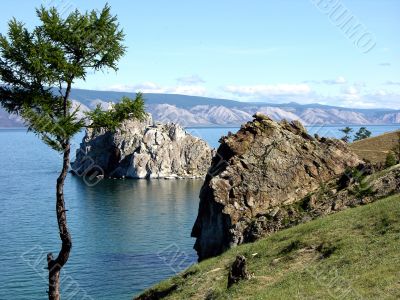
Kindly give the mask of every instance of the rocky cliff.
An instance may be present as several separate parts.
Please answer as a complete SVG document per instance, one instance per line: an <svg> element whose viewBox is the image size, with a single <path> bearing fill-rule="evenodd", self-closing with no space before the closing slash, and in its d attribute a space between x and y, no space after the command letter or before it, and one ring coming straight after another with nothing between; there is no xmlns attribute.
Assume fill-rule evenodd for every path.
<svg viewBox="0 0 400 300"><path fill-rule="evenodd" d="M141 122L137 120L127 120L114 133L103 129L98 130L88 129L76 154L76 159L72 166L73 173L80 175L84 173L101 170L102 176L116 178L192 178L205 176L211 163L213 151L206 142L189 134L180 126L176 124L154 124L149 114L147 119Z"/></svg>
<svg viewBox="0 0 400 300"><path fill-rule="evenodd" d="M297 121L290 122L284 121L278 123L263 115L256 114L253 121L246 124L235 134L224 137L220 140L221 144L214 158L210 169L200 193L200 202L198 215L192 230L192 236L196 238L195 248L198 253L200 260L217 255L231 247L254 239L251 228L258 217L269 214L273 216L278 212L280 207L297 203L310 193L317 190L325 183L343 174L346 168L358 166L361 162L358 157L350 151L344 142L337 140L313 137L308 134L302 124Z"/></svg>

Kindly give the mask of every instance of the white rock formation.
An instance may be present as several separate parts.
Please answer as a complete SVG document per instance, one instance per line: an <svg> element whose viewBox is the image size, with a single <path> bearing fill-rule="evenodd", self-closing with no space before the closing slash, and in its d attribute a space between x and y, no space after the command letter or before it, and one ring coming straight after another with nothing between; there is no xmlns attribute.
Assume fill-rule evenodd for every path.
<svg viewBox="0 0 400 300"><path fill-rule="evenodd" d="M76 154L76 159L72 166L72 172L79 175L89 175L95 171L108 178L193 178L204 177L211 163L213 151L206 142L187 133L181 126L172 123L166 124L154 124L150 114L147 119L142 122L135 120L129 120L123 123L114 133L103 129L98 130L88 129Z"/></svg>

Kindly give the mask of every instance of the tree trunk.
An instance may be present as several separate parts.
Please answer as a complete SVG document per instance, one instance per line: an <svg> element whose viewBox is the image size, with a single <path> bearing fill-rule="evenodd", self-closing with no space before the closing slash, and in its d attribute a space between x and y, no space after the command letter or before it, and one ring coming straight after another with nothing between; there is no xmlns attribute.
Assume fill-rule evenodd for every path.
<svg viewBox="0 0 400 300"><path fill-rule="evenodd" d="M70 154L70 144L68 140L64 145L63 162L62 171L57 179L56 192L56 211L60 237L62 244L61 249L56 259L54 259L52 253L47 254L47 258L49 274L49 292L48 290L49 300L60 300L60 272L62 268L68 260L72 245L71 235L68 230L64 197L64 183L67 175L70 162L69 156Z"/></svg>

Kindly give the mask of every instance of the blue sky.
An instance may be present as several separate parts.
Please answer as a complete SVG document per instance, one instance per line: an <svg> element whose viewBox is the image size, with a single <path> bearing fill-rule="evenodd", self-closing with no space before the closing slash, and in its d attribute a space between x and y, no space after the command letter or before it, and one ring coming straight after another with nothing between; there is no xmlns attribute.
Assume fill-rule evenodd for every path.
<svg viewBox="0 0 400 300"><path fill-rule="evenodd" d="M400 0L287 0L279 1L255 0L243 1L231 0L175 1L125 1L109 0L113 13L117 15L126 35L127 55L120 61L118 73L108 72L89 75L86 82L76 82L76 87L101 90L136 91L186 94L233 99L244 101L287 102L309 103L314 102L351 107L387 107L400 109L400 42L399 27ZM49 0L37 1L20 0L16 1L3 1L0 13L0 32L6 33L8 20L13 16L31 26L37 23L34 8L41 5L57 7L66 13L76 8L82 10L103 8L105 1Z"/></svg>

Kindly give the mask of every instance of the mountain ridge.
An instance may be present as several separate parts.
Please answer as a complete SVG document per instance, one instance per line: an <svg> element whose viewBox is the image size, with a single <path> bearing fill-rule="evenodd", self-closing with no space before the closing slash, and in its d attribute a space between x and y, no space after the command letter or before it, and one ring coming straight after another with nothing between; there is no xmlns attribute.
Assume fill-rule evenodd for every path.
<svg viewBox="0 0 400 300"><path fill-rule="evenodd" d="M155 121L178 123L183 126L198 127L238 126L250 120L252 115L258 111L268 115L275 120L286 119L290 121L298 120L307 125L377 125L400 124L400 110L386 108L368 109L349 108L319 104L301 104L294 102L280 104L263 102L242 102L233 100L174 94L164 94L146 93L145 97L147 110L154 116ZM116 102L123 96L135 96L133 92L102 91L79 89L72 89L71 98L75 101L75 105L81 105L82 110L93 109L98 103L107 108L110 102ZM23 122L18 117L10 115L0 107L0 127L23 127Z"/></svg>

